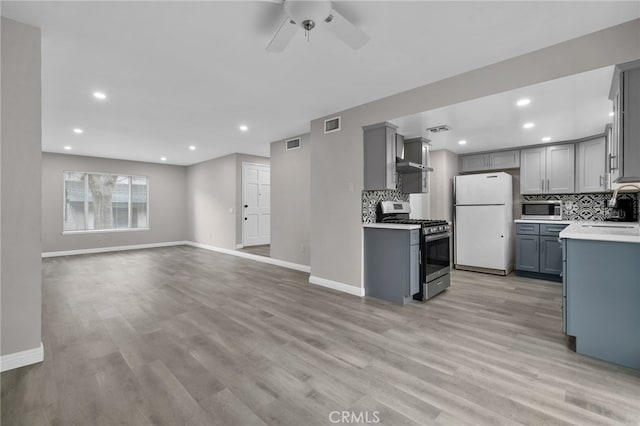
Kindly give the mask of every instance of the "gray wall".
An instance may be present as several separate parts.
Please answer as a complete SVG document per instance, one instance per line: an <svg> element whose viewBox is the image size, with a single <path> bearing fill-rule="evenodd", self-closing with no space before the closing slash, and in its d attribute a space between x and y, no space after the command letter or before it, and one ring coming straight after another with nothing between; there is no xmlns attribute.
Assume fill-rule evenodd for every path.
<svg viewBox="0 0 640 426"><path fill-rule="evenodd" d="M305 265L310 265L310 155L311 151L309 134L297 136L301 138L300 148L288 151L285 150L285 140L274 142L270 146L271 169L271 257L277 259Z"/></svg>
<svg viewBox="0 0 640 426"><path fill-rule="evenodd" d="M1 223L1 308L1 351L3 355L40 347L41 340L41 234L40 230L41 200L40 166L41 158L41 37L39 29L2 18L1 27L1 139L0 149L1 169L0 189L2 210Z"/></svg>
<svg viewBox="0 0 640 426"><path fill-rule="evenodd" d="M187 234L187 188L187 167L149 163L50 153L42 153L42 185L43 189L42 208L42 234L43 252L49 252L168 242L186 240ZM147 176L149 180L149 231L113 232L70 234L63 235L63 219L64 195L63 174L64 170L129 174Z"/></svg>
<svg viewBox="0 0 640 426"><path fill-rule="evenodd" d="M448 150L437 150L431 152L431 167L435 168L431 174L427 208L428 214L428 218L435 219L444 219L449 221L453 221L453 206L454 202L453 189L453 177L457 175L459 170L458 161L458 155Z"/></svg>
<svg viewBox="0 0 640 426"><path fill-rule="evenodd" d="M235 249L237 244L241 244L242 240L242 162L256 163L269 165L269 158L238 154L232 154L189 166L187 170L187 184L188 240L227 249Z"/></svg>
<svg viewBox="0 0 640 426"><path fill-rule="evenodd" d="M362 232L360 220L361 194L363 187L363 141L362 126L380 122L570 75L640 58L640 19L626 23L446 79L344 111L313 120L311 124L311 224L311 275L358 287L362 287ZM336 115L342 116L342 131L324 135L323 120Z"/></svg>
<svg viewBox="0 0 640 426"><path fill-rule="evenodd" d="M266 157L248 155L246 154L236 154L236 231L236 244L242 244L243 209L242 196L242 162L265 165L270 165L270 159Z"/></svg>
<svg viewBox="0 0 640 426"><path fill-rule="evenodd" d="M187 202L188 240L204 244L230 249L235 249L236 233L236 154L226 156L196 164L187 168Z"/></svg>

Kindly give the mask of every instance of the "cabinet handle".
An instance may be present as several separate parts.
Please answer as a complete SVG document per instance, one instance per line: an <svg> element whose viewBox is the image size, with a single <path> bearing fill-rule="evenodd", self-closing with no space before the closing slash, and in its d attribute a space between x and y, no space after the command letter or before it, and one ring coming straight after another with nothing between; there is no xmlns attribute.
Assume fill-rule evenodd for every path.
<svg viewBox="0 0 640 426"><path fill-rule="evenodd" d="M551 180L547 179L547 192L549 192L550 188L550 181Z"/></svg>
<svg viewBox="0 0 640 426"><path fill-rule="evenodd" d="M543 193L544 191L544 187L545 189L544 183L544 179L542 179L541 184L541 189Z"/></svg>
<svg viewBox="0 0 640 426"><path fill-rule="evenodd" d="M535 249L537 253L539 249L538 248L538 240L535 240Z"/></svg>
<svg viewBox="0 0 640 426"><path fill-rule="evenodd" d="M443 281L440 281L436 283L436 286L439 286L443 284Z"/></svg>
<svg viewBox="0 0 640 426"><path fill-rule="evenodd" d="M602 187L604 186L604 176L600 175L599 178L599 186Z"/></svg>
<svg viewBox="0 0 640 426"><path fill-rule="evenodd" d="M616 159L616 163L617 163L617 156L615 156L611 154L609 154L609 170L617 170L617 164L616 165L616 167L614 167L613 162L614 159Z"/></svg>

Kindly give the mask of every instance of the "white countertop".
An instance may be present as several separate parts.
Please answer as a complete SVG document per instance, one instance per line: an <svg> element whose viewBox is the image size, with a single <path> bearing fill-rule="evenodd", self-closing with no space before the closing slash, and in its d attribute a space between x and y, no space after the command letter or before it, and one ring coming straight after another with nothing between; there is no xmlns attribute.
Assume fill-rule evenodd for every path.
<svg viewBox="0 0 640 426"><path fill-rule="evenodd" d="M554 224L571 224L575 222L576 221L564 220L545 220L525 219L517 219L513 222L518 223L533 223Z"/></svg>
<svg viewBox="0 0 640 426"><path fill-rule="evenodd" d="M414 224L405 224L385 223L364 223L362 227L369 228L377 228L392 229L407 230L420 229L422 225Z"/></svg>
<svg viewBox="0 0 640 426"><path fill-rule="evenodd" d="M574 222L558 234L560 238L602 241L640 243L640 225L636 222Z"/></svg>

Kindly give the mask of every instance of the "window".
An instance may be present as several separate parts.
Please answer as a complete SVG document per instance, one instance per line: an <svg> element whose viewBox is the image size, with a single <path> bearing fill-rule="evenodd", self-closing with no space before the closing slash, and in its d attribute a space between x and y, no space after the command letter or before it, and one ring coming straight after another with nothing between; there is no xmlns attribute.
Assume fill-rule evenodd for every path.
<svg viewBox="0 0 640 426"><path fill-rule="evenodd" d="M64 223L63 228L64 232L84 231L148 229L148 178L137 176L117 175L71 171L64 171Z"/></svg>

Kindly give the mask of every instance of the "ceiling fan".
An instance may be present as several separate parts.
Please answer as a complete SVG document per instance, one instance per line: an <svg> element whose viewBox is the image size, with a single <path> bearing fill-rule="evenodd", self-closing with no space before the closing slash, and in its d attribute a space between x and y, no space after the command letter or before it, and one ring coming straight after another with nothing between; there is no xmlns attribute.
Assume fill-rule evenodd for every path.
<svg viewBox="0 0 640 426"><path fill-rule="evenodd" d="M301 27L308 37L310 31L318 25L321 25L346 44L354 49L358 49L368 42L369 36L362 31L333 8L331 0L284 0L276 2L282 2L287 16L282 23L266 49L269 52L282 52L287 46Z"/></svg>

